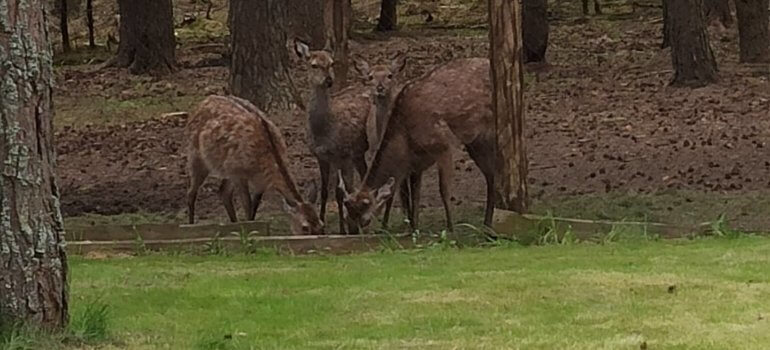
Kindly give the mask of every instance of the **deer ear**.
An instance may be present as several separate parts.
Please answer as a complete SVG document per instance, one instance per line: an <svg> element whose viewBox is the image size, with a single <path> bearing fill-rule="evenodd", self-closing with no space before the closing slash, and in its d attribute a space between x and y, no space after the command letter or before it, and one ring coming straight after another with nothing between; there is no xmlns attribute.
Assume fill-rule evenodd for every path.
<svg viewBox="0 0 770 350"><path fill-rule="evenodd" d="M309 58L310 49L309 46L300 40L296 38L294 40L294 46L295 52L300 58L307 59Z"/></svg>
<svg viewBox="0 0 770 350"><path fill-rule="evenodd" d="M291 203L284 198L283 201L283 208L287 213L291 214L295 214L297 211L297 204L295 203Z"/></svg>
<svg viewBox="0 0 770 350"><path fill-rule="evenodd" d="M393 190L395 183L395 179L391 176L388 181L384 185L379 188L377 192L376 199L379 205L381 202L386 201L393 196Z"/></svg>
<svg viewBox="0 0 770 350"><path fill-rule="evenodd" d="M323 50L329 52L331 55L334 51L334 46L330 38L327 38L325 42L325 44Z"/></svg>
<svg viewBox="0 0 770 350"><path fill-rule="evenodd" d="M364 78L368 77L370 72L370 68L369 64L365 61L361 59L355 59L354 62L354 67L359 74Z"/></svg>
<svg viewBox="0 0 770 350"><path fill-rule="evenodd" d="M405 68L407 60L406 55L405 53L401 53L394 57L391 62L390 67L391 72L395 75L399 73Z"/></svg>
<svg viewBox="0 0 770 350"><path fill-rule="evenodd" d="M338 178L337 189L343 193L343 197L346 198L350 195L346 187L344 179L341 171L339 169L338 172Z"/></svg>

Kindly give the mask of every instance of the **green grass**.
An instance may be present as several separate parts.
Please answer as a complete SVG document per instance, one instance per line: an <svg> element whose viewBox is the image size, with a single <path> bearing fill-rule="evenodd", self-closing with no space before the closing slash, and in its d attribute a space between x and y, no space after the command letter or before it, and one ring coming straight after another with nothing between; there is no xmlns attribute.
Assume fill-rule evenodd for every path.
<svg viewBox="0 0 770 350"><path fill-rule="evenodd" d="M390 349L400 348L441 349L467 348L586 349L638 349L645 341L651 349L767 349L770 345L770 239L746 237L683 241L556 245L523 248L516 245L468 249L431 249L346 256L290 257L271 254L242 256L152 256L99 260L71 259L73 312L78 315L85 306L78 301L99 298L110 303L111 330L121 343L106 347L117 349Z"/></svg>

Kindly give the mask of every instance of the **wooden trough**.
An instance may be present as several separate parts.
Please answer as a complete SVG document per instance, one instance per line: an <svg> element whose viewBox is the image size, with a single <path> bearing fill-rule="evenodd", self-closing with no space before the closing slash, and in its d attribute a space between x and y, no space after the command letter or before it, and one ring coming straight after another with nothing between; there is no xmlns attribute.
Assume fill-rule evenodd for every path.
<svg viewBox="0 0 770 350"><path fill-rule="evenodd" d="M231 224L203 224L189 225L167 224L115 225L67 226L67 248L70 253L81 254L97 251L120 252L130 253L145 250L170 250L199 249L216 244L226 247L242 247L247 244L252 248L267 248L294 254L301 254L318 252L343 253L370 251L386 248L411 248L437 241L438 237L424 234L416 238L408 233L392 234L342 235L337 234L302 236L273 235L269 222L244 222ZM627 229L662 238L678 238L706 234L712 229L712 223L689 226L673 225L660 223L617 221L602 221L523 215L508 211L496 210L492 230L485 236L481 231L476 235L450 235L446 238L467 245L476 244L492 237L512 239L529 244L546 230L557 237L563 237L568 232L580 240L590 240L613 231Z"/></svg>

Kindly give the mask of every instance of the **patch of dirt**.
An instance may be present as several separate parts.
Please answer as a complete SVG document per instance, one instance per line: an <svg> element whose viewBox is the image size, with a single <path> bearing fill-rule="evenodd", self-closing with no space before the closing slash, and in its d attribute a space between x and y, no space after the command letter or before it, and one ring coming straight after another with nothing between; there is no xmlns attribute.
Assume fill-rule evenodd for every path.
<svg viewBox="0 0 770 350"><path fill-rule="evenodd" d="M770 187L770 86L767 67L751 67L738 64L736 28L712 34L712 42L720 67L720 81L708 87L694 90L667 87L672 75L669 51L659 49L661 26L654 12L622 21L601 19L554 21L552 27L548 57L549 64L528 67L525 99L531 194L534 199L566 195L612 192L653 193L669 190L700 191L714 193L765 191ZM56 136L63 212L71 216L87 213L113 214L140 211L179 213L185 211L186 175L182 141L184 118L157 118L120 125L60 129ZM79 94L134 98L134 94L154 94L153 87L176 90L175 94L203 97L204 93L222 93L228 81L225 67L189 68L162 79L131 77L115 70L93 75L76 67L59 69L57 98ZM408 52L407 78L417 77L435 65L457 57L487 56L487 36L458 36L449 32L445 35L422 37L393 37L387 40L359 40L351 44L352 53L374 62L398 51ZM317 177L317 167L304 142L305 118L296 111L281 111L270 115L283 131L290 147L292 171L300 183ZM483 177L464 152L457 151L453 192L456 205L482 206L484 198ZM204 187L198 203L202 216L222 220L226 217L215 195L216 182L210 180ZM440 206L435 171L426 174L424 205ZM190 62L200 58L194 51L180 50L180 60ZM266 211L277 210L279 203L272 194L267 198ZM297 68L295 82L304 87L303 69Z"/></svg>

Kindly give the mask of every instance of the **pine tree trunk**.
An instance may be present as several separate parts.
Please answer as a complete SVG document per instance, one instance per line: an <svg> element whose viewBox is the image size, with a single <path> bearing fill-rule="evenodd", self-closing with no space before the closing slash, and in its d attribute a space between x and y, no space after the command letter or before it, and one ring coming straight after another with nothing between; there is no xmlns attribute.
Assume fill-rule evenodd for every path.
<svg viewBox="0 0 770 350"><path fill-rule="evenodd" d="M397 0L381 0L381 6L379 18L376 28L377 31L392 31L396 30L398 22L397 9Z"/></svg>
<svg viewBox="0 0 770 350"><path fill-rule="evenodd" d="M351 9L347 9L351 3L347 0L325 0L324 21L326 28L326 32L327 40L334 54L334 61L335 85L337 91L347 85L348 67L348 33Z"/></svg>
<svg viewBox="0 0 770 350"><path fill-rule="evenodd" d="M522 5L522 28L523 36L524 58L524 62L543 62L545 59L549 35L549 25L547 17L547 0L523 0Z"/></svg>
<svg viewBox="0 0 770 350"><path fill-rule="evenodd" d="M528 166L523 134L523 81L522 58L522 38L519 0L489 0L491 78L493 85L493 107L496 118L496 126L498 154L498 171L496 175L497 201L499 207L520 212L526 212L528 205L527 182L527 170Z"/></svg>
<svg viewBox="0 0 770 350"><path fill-rule="evenodd" d="M120 19L120 40L116 63L119 67L128 68L132 74L142 74L149 73L161 75L171 73L176 67L175 50L176 44L173 25L173 9L171 0L118 0Z"/></svg>
<svg viewBox="0 0 770 350"><path fill-rule="evenodd" d="M288 11L288 27L292 36L299 38L304 42L309 42L313 48L321 48L325 45L324 15L323 17L324 5L324 0L290 0Z"/></svg>
<svg viewBox="0 0 770 350"><path fill-rule="evenodd" d="M68 0L60 0L60 28L63 52L67 52L71 51L71 45L69 36L68 23Z"/></svg>
<svg viewBox="0 0 770 350"><path fill-rule="evenodd" d="M0 50L0 62L8 63L0 71L0 167L0 325L10 322L21 322L50 329L62 329L68 322L67 259L64 249L64 234L55 174L55 157L53 145L52 111L52 86L53 82L52 55L46 24L45 0L0 0L0 32L9 35L0 35L0 47L14 47L14 50Z"/></svg>
<svg viewBox="0 0 770 350"><path fill-rule="evenodd" d="M232 0L230 6L229 22L231 34L231 47L232 53L230 71L230 87L233 94L251 101L262 110L267 111L275 107L287 106L291 100L286 88L288 65L288 55L287 40L285 28L287 15L287 5L285 0Z"/></svg>
<svg viewBox="0 0 770 350"><path fill-rule="evenodd" d="M728 0L703 0L703 4L705 13L706 23L711 23L712 20L719 20L724 26L728 27L732 25L732 16L730 6Z"/></svg>
<svg viewBox="0 0 770 350"><path fill-rule="evenodd" d="M697 87L704 86L716 80L717 76L717 66L713 52L709 44L702 6L702 0L667 0L668 14L672 52L672 61L675 72L672 85Z"/></svg>
<svg viewBox="0 0 770 350"><path fill-rule="evenodd" d="M667 4L669 0L662 0L663 27L663 37L661 45L661 48L666 48L670 46L670 32L668 8Z"/></svg>
<svg viewBox="0 0 770 350"><path fill-rule="evenodd" d="M93 11L93 7L92 0L86 0L86 21L88 33L89 47L94 49L96 46L95 39L94 24Z"/></svg>
<svg viewBox="0 0 770 350"><path fill-rule="evenodd" d="M768 12L769 0L736 0L736 7L738 19L740 57L740 61L746 63L762 63L770 61L770 36L768 32Z"/></svg>

